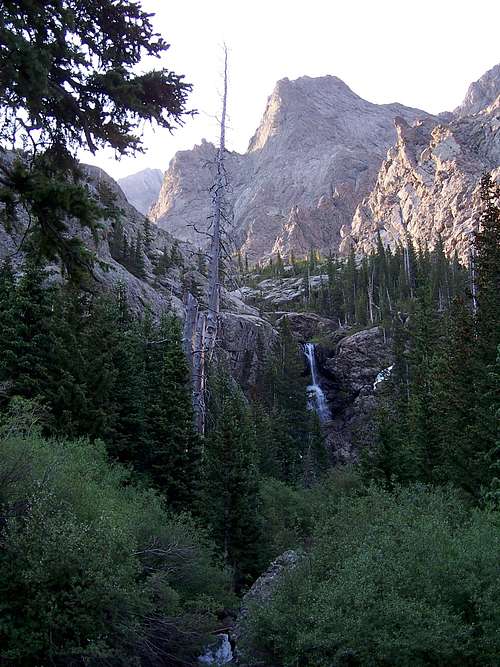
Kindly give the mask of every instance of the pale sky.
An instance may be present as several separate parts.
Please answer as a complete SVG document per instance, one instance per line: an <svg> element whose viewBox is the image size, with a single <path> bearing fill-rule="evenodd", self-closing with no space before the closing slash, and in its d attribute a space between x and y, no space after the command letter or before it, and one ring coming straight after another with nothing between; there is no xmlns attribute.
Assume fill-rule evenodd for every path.
<svg viewBox="0 0 500 667"><path fill-rule="evenodd" d="M227 43L229 51L229 127L227 144L229 149L244 152L262 116L266 102L277 80L288 77L335 75L342 79L355 93L372 102L381 103L398 102L434 113L455 108L462 100L469 85L500 60L500 3L495 0L304 0L182 0L175 2L160 0L142 0L143 7L154 14L153 23L171 46L162 59L164 66L184 76L194 86L188 105L200 112L172 134L165 130L145 131L147 154L115 161L110 153L81 154L82 160L100 165L116 179L148 167L165 170L176 151L191 148L203 138L215 142L217 134L216 116L220 106L222 43Z"/></svg>

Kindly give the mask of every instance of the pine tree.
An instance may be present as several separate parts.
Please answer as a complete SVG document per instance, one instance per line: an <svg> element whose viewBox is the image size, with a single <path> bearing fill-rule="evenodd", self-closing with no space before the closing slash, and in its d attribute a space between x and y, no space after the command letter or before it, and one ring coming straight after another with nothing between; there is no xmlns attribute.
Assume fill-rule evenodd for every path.
<svg viewBox="0 0 500 667"><path fill-rule="evenodd" d="M492 183L490 175L486 175L481 182L481 190L483 205L480 228L475 236L475 266L477 277L477 315L478 341L482 357L485 363L490 365L495 363L497 348L500 341L500 210L498 202L500 198L500 187Z"/></svg>
<svg viewBox="0 0 500 667"><path fill-rule="evenodd" d="M171 507L184 510L192 506L196 495L200 471L200 441L194 430L188 366L182 347L180 325L174 317L163 317L159 328L146 321L145 334L153 337L146 341L147 349L146 371L147 377L145 447L145 455L144 466L155 485L166 497Z"/></svg>
<svg viewBox="0 0 500 667"><path fill-rule="evenodd" d="M258 504L259 480L255 463L256 457L255 434L248 407L241 393L227 374L219 370L211 379L208 425L203 468L203 492L201 498L200 512L210 529L210 533L220 548L226 561L233 568L235 589L240 590L251 582L259 571L259 543L262 538Z"/></svg>
<svg viewBox="0 0 500 667"><path fill-rule="evenodd" d="M143 250L143 246L142 233L138 231L134 247L132 251L132 255L131 259L130 268L131 270L137 277L144 278L146 274L145 269L145 260Z"/></svg>
<svg viewBox="0 0 500 667"><path fill-rule="evenodd" d="M5 260L0 267L0 350L2 351L0 355L0 401L3 402L8 399L10 391L11 381L11 364L16 360L13 357L12 344L16 335L17 319L17 315L15 307L15 281L12 266L10 260Z"/></svg>
<svg viewBox="0 0 500 667"><path fill-rule="evenodd" d="M81 431L94 438L101 438L107 441L115 430L118 410L115 391L116 390L118 373L116 362L116 355L120 352L121 334L119 322L120 318L120 309L118 303L105 297L98 297L91 303L88 322L83 332L81 342L84 358L84 373L86 380L87 409L80 417Z"/></svg>
<svg viewBox="0 0 500 667"><path fill-rule="evenodd" d="M439 448L439 455L433 477L438 482L450 482L475 494L479 491L485 471L485 444L478 436L476 425L479 417L478 410L477 378L484 372L478 359L474 323L470 307L463 299L457 299L443 321L441 338L436 347L436 362L433 380L434 388L430 419L438 436Z"/></svg>
<svg viewBox="0 0 500 667"><path fill-rule="evenodd" d="M144 250L147 256L150 254L154 237L151 223L147 217L146 217L144 221L143 230L144 246Z"/></svg>
<svg viewBox="0 0 500 667"><path fill-rule="evenodd" d="M30 399L43 396L50 370L54 342L51 328L53 289L46 285L47 275L36 258L31 254L27 260L24 273L16 287L13 298L8 300L8 310L2 315L6 326L4 345L2 352L4 378L10 382L9 392L11 396L17 395ZM4 287L10 283L8 267L4 276Z"/></svg>

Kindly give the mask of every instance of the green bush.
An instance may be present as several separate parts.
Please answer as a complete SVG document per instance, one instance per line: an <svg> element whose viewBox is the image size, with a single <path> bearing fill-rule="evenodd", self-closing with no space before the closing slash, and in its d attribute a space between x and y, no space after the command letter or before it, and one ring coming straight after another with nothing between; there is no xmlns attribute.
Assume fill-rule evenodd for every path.
<svg viewBox="0 0 500 667"><path fill-rule="evenodd" d="M261 479L260 489L261 511L263 530L266 537L264 560L269 562L288 549L307 546L311 539L315 523L319 521L326 507L336 503L343 495L352 493L360 488L360 478L352 468L347 467L334 469L326 473L320 483L308 488L298 485L291 485L273 478Z"/></svg>
<svg viewBox="0 0 500 667"><path fill-rule="evenodd" d="M313 548L297 567L284 577L269 604L251 610L247 622L247 652L254 648L268 657L270 663L293 667L297 666L332 667L338 665L390 665L412 667L423 665L471 665L484 667L497 665L500 654L500 557L500 516L496 512L467 509L456 492L415 486L391 493L372 486L364 496L343 496L330 505L318 525Z"/></svg>
<svg viewBox="0 0 500 667"><path fill-rule="evenodd" d="M141 489L131 484L127 470L108 462L103 445L82 441L61 443L48 441L33 435L26 437L11 436L0 443L0 660L13 665L70 664L92 657L93 663L178 665L193 662L215 624L215 611L230 602L228 576L216 563L212 547L189 517L169 513L158 495L148 489Z"/></svg>

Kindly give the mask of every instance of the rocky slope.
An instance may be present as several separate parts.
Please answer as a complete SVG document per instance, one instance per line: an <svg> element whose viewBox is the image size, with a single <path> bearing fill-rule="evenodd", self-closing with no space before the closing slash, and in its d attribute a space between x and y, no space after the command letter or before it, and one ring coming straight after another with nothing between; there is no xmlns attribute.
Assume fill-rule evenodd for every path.
<svg viewBox="0 0 500 667"><path fill-rule="evenodd" d="M480 112L493 103L500 93L500 63L489 70L477 81L472 83L469 88L463 102L454 110L453 114L457 117L461 117L474 114Z"/></svg>
<svg viewBox="0 0 500 667"><path fill-rule="evenodd" d="M401 117L395 120L398 138L396 145L390 149L378 175L375 187L356 209L351 226L342 229L341 251L347 252L353 246L357 252L366 253L374 249L378 233L385 245L394 246L409 234L415 244L434 246L438 235L443 239L445 250L451 256L455 251L463 261L467 262L473 233L478 221L479 199L479 180L482 173L490 170L496 178L500 178L500 95L493 103L474 115L464 115L446 124L426 121L410 126ZM500 91L500 78L497 85Z"/></svg>
<svg viewBox="0 0 500 667"><path fill-rule="evenodd" d="M397 104L375 105L360 98L335 76L279 81L269 99L261 122L244 155L228 152L227 163L236 242L251 260L259 260L275 253L304 255L311 248L346 252L353 246L360 251L372 249L379 230L385 243L394 244L402 240L407 232L417 241L427 240L432 244L437 234L442 234L448 252L456 250L465 258L474 221L478 179L484 170L495 170L499 164L499 114L497 97L500 92L500 65L496 65L469 88L464 101L456 110L435 116ZM179 238L203 244L206 240L193 229L205 230L210 212L210 187L214 179L210 166L215 154L214 145L204 142L192 150L178 153L171 162L158 199L151 212L152 220Z"/></svg>
<svg viewBox="0 0 500 667"><path fill-rule="evenodd" d="M396 137L393 120L397 115L411 122L419 117L430 118L426 113L397 104L377 105L363 100L338 78L328 76L319 78L303 77L294 81L286 79L279 81L270 97L261 123L244 155L227 154L227 171L229 175L235 234L240 245L253 261L275 252L305 254L312 246L326 250L338 248L340 227L350 222L357 203L367 194L375 182L377 171L388 149ZM170 163L158 200L151 212L152 220L179 238L203 243L203 238L196 234L193 224L199 229L206 229L210 208L209 189L213 181L210 165L215 153L214 145L204 142L192 150L178 153Z"/></svg>
<svg viewBox="0 0 500 667"><path fill-rule="evenodd" d="M148 168L128 176L122 178L117 181L125 195L129 203L137 209L142 214L147 214L152 205L157 201L163 180L163 173L158 169L150 169Z"/></svg>
<svg viewBox="0 0 500 667"><path fill-rule="evenodd" d="M111 220L102 219L96 242L89 230L83 229L76 223L69 225L71 235L79 235L98 258L94 268L95 281L88 286L92 291L111 291L119 285L125 289L130 307L136 312L143 312L147 306L157 318L164 312L173 312L183 320L185 314L184 300L189 289L198 295L202 308L206 292L206 277L198 272L195 248L187 242L179 244L169 233L158 227L153 227L150 250L144 253L144 277L138 277L129 271L126 266L112 256L111 247L113 228ZM221 301L221 352L227 359L234 377L243 384L253 382L263 351L268 348L276 334L270 323L259 316L258 310L242 302L237 296L223 290ZM114 204L121 211L120 220L124 233L130 243L134 243L138 232L144 233L145 218L127 200L119 185L102 170L93 166L85 166L87 185L94 195ZM0 262L9 256L17 273L23 270L23 259L22 241L26 228L27 218L23 211L19 211L17 224L10 230L0 223ZM165 251L170 254L174 241L177 245L178 262L171 266L164 276L158 277L154 274L155 260ZM53 266L51 280L58 281L62 280L58 266Z"/></svg>

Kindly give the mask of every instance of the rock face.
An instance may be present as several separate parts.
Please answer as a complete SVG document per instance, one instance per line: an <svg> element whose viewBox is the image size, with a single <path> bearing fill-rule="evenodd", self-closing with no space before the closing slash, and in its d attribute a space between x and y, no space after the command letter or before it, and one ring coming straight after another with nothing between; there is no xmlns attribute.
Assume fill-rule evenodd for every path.
<svg viewBox="0 0 500 667"><path fill-rule="evenodd" d="M278 82L269 100L261 123L244 155L228 153L226 165L231 187L231 203L234 216L234 227L238 243L251 260L257 260L276 252L306 254L312 245L325 251L337 249L342 225L349 224L357 204L370 191L387 150L397 137L392 120L398 115L411 122L420 117L431 118L427 113L396 104L378 105L363 100L338 78L328 76L319 78L303 77L294 81L284 79ZM205 240L189 226L195 224L198 229L206 229L210 208L209 189L213 182L210 166L215 154L214 145L204 142L192 150L178 153L173 159L166 174L158 201L151 211L151 220L179 238L201 243Z"/></svg>
<svg viewBox="0 0 500 667"><path fill-rule="evenodd" d="M372 443L375 433L374 417L377 404L376 395L379 385L375 386L375 382L380 372L388 368L393 362L391 342L385 338L383 330L379 327L374 327L343 338L337 345L333 354L327 351L319 352L319 366L327 382L324 386L332 413L333 420L328 430L327 441L335 462L345 463L355 460L359 449Z"/></svg>
<svg viewBox="0 0 500 667"><path fill-rule="evenodd" d="M498 64L486 72L478 81L474 82L470 85L464 100L460 106L455 109L453 113L458 117L475 114L483 110L494 102L500 92L500 64Z"/></svg>
<svg viewBox="0 0 500 667"><path fill-rule="evenodd" d="M256 310L251 314L235 312L233 306L233 311L222 313L220 318L219 335L232 375L245 391L255 384L260 365L276 337L277 333L269 322L260 317Z"/></svg>
<svg viewBox="0 0 500 667"><path fill-rule="evenodd" d="M150 219L161 228L166 230L181 240L189 241L199 246L205 246L208 240L205 234L211 213L211 197L210 190L215 179L214 164L216 149L212 143L202 140L202 144L195 146L192 150L180 151L174 156L165 175L158 198L149 214ZM228 174L238 173L241 157L235 153L228 153L226 160ZM233 180L232 186L237 187Z"/></svg>
<svg viewBox="0 0 500 667"><path fill-rule="evenodd" d="M478 221L480 176L486 171L492 172L494 178L500 178L500 65L491 70L479 81L472 85L462 106L458 108L456 117L445 123L426 120L410 126L403 118L396 118L397 144L388 151L387 157L380 169L375 187L356 209L351 226L342 228L341 250L347 252L352 246L357 252L366 253L374 250L379 233L384 245L393 246L404 241L407 233L416 244L433 246L440 234L446 252L451 256L455 251L463 261L467 261L472 237ZM485 102L487 107L478 108ZM475 115L466 115L470 111Z"/></svg>
<svg viewBox="0 0 500 667"><path fill-rule="evenodd" d="M326 274L307 277L294 276L296 277L267 278L258 282L254 287L244 286L230 293L236 297L242 299L257 306L261 305L267 309L271 309L286 306L290 307L294 303L298 303L304 296L308 282L310 291L316 291L320 289L322 285L328 285L328 276Z"/></svg>
<svg viewBox="0 0 500 667"><path fill-rule="evenodd" d="M150 169L148 168L123 178L117 180L129 203L137 209L142 214L147 214L152 205L157 201L163 180L163 173L158 169Z"/></svg>
<svg viewBox="0 0 500 667"><path fill-rule="evenodd" d="M296 551L290 550L285 552L273 561L269 567L254 583L248 592L243 598L238 619L233 632L233 637L236 644L236 652L237 664L241 667L274 667L269 662L267 657L258 653L248 640L245 625L249 606L266 604L269 600L278 583L285 573L296 567L301 557Z"/></svg>

